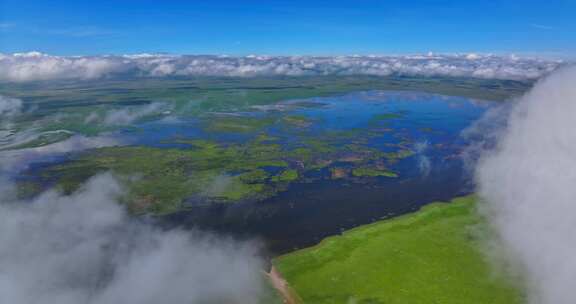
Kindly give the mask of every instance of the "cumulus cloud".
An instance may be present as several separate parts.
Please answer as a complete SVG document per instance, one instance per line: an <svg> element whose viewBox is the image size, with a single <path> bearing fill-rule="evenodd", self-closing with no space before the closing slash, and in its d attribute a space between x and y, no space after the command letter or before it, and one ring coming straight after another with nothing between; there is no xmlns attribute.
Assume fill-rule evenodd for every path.
<svg viewBox="0 0 576 304"><path fill-rule="evenodd" d="M120 76L148 77L191 76L232 76L243 77L266 76L337 75L382 75L453 76L521 80L538 78L547 74L563 64L563 62L530 58L520 58L516 56L503 56L472 54L400 56L334 56L330 57L296 56L251 56L239 57L217 56L198 56L184 55L180 56L147 54L116 56L76 56L68 57L52 56L36 52L28 53L0 54L0 80L19 82L41 80L68 79L91 79Z"/></svg>
<svg viewBox="0 0 576 304"><path fill-rule="evenodd" d="M576 114L576 67L561 69L537 83L533 89L514 104L508 112L504 131L499 132L495 146L481 157L477 167L477 180L479 193L484 202L482 206L504 245L509 259L519 267L526 280L529 304L563 304L574 303L574 287L576 283L576 182L576 133L574 129L574 118Z"/></svg>
<svg viewBox="0 0 576 304"><path fill-rule="evenodd" d="M53 191L47 192L30 201L16 201L4 191L0 192L0 303L112 304L117 303L135 304L160 303L178 304L211 303L257 303L263 289L262 262L258 255L257 246L249 242L239 242L196 232L174 230L170 231L161 230L148 223L131 219L117 201L123 193L121 185L110 175L101 175L92 179L79 191L67 197Z"/></svg>

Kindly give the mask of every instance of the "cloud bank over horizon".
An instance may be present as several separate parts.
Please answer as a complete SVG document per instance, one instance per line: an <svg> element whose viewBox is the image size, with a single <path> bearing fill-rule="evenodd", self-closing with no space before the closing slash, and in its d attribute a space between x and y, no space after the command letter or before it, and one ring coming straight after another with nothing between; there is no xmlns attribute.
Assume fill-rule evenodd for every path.
<svg viewBox="0 0 576 304"><path fill-rule="evenodd" d="M159 55L149 54L127 55L77 56L53 56L36 52L27 53L0 54L0 81L17 82L75 79L84 80L127 76L132 77L173 77L218 76L241 77L272 76L341 75L362 75L385 76L391 75L471 77L486 79L519 80L530 80L539 78L548 74L564 64L563 60L549 60L534 58L521 58L513 55L505 56L473 54L440 54L389 56L253 56L236 57L209 55Z"/></svg>
<svg viewBox="0 0 576 304"><path fill-rule="evenodd" d="M576 281L576 190L576 135L574 131L574 118L576 114L576 66L561 69L537 83L531 91L502 111L489 113L483 124L487 127L493 125L504 126L501 130L484 129L496 137L496 146L483 154L478 164L477 173L478 191L484 202L481 207L493 225L512 265L518 268L526 283L529 304L574 304L574 288Z"/></svg>

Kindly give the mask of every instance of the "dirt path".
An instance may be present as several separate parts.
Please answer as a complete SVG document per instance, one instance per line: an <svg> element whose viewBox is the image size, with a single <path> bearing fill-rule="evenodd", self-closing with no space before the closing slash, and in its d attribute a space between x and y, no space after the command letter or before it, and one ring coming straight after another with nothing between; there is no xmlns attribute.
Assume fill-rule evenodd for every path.
<svg viewBox="0 0 576 304"><path fill-rule="evenodd" d="M285 304L297 304L301 303L297 300L297 297L293 290L289 286L288 284L282 276L273 265L271 271L267 274L273 286L281 295Z"/></svg>

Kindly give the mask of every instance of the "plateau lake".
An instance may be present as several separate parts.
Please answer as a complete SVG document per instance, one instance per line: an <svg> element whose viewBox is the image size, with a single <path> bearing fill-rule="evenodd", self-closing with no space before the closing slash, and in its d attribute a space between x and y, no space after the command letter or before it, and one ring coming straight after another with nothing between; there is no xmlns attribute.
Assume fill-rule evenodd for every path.
<svg viewBox="0 0 576 304"><path fill-rule="evenodd" d="M414 211L432 201L447 201L454 197L469 194L472 190L471 179L463 164L462 153L469 144L460 133L482 116L486 110L499 104L495 102L457 97L408 92L369 91L337 96L288 101L244 115L291 115L305 118L306 124L299 132L322 141L327 132L354 131L354 140L361 139L366 146L386 152L400 141L414 153L389 167L398 175L394 178L379 176L366 180L351 178L332 178L334 165L344 168L354 165L335 162L329 166L305 174L311 178L294 182L285 190L270 198L260 201L248 201L229 204L192 205L186 210L163 217L173 224L231 233L249 238L260 237L274 255L313 245L326 237L360 225ZM278 138L283 145L297 144L298 137L280 127L274 125L267 127L266 132ZM171 124L166 129L153 122L154 129L167 131L163 136L185 132L188 127ZM220 140L244 140L251 135L222 134ZM333 139L335 144L346 145L351 137ZM193 128L196 136L200 138L206 134Z"/></svg>

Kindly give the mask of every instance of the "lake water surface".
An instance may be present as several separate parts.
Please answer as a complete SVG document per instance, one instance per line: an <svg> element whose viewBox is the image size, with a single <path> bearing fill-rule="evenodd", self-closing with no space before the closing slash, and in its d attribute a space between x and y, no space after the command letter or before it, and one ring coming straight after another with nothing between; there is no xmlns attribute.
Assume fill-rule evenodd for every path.
<svg viewBox="0 0 576 304"><path fill-rule="evenodd" d="M364 129L368 132L382 132L369 138L367 145L383 151L390 149L390 143L401 141L409 142L414 155L400 161L391 168L399 174L399 178L382 178L366 183L326 179L313 182L292 184L288 190L264 201L212 206L196 206L187 211L171 215L166 219L179 225L200 227L263 239L273 255L312 245L326 237L363 224L411 212L430 202L449 199L470 193L472 189L469 176L463 165L461 154L468 144L460 135L462 131L497 103L421 93L385 92L376 91L355 93L337 97L316 98L284 102L283 115L302 115L315 122L303 131L320 136L326 132ZM270 133L281 138L285 144L290 144L295 138L271 126ZM374 122L378 114L397 113L395 117ZM291 104L306 104L306 107L291 107Z"/></svg>

